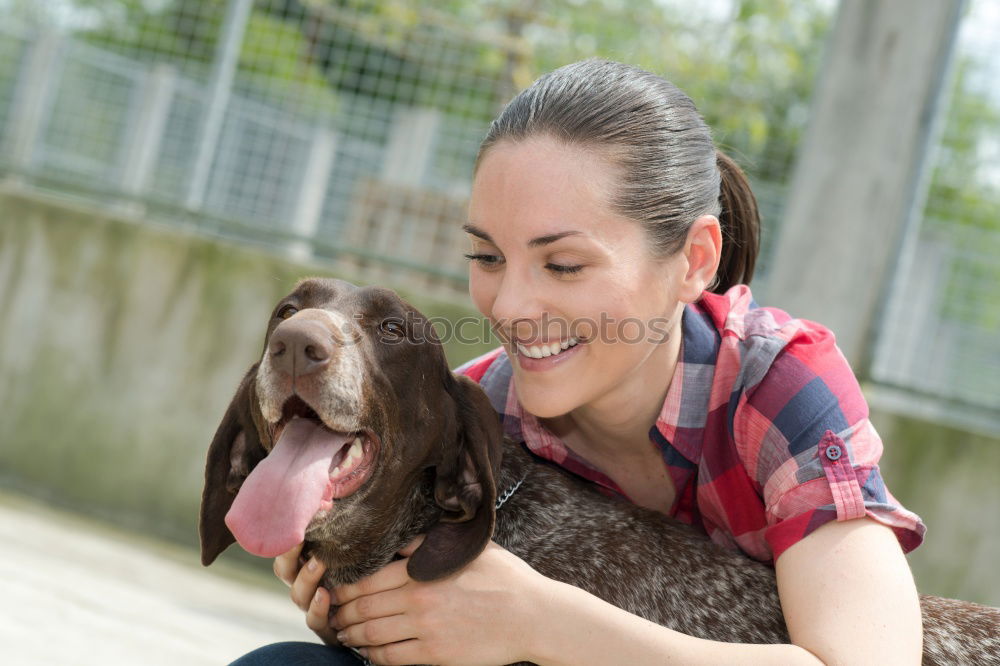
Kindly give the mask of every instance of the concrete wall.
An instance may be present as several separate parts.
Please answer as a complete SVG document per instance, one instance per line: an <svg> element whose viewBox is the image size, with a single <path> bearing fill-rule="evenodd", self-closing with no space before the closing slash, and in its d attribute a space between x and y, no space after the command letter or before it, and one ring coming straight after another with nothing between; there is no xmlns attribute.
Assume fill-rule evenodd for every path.
<svg viewBox="0 0 1000 666"><path fill-rule="evenodd" d="M0 193L0 481L117 522L194 543L205 452L216 425L244 370L260 354L265 316L300 276L329 272L291 263L256 249L232 245L51 202ZM883 470L892 493L929 523L928 542L909 557L922 591L1000 605L1000 549L996 513L1000 505L1000 441L883 413L872 417L886 443ZM456 318L473 314L469 307L435 302L404 291L404 296L428 314ZM454 365L486 347L450 344L449 357Z"/></svg>
<svg viewBox="0 0 1000 666"><path fill-rule="evenodd" d="M215 429L245 370L261 354L265 323L275 303L302 277L332 273L284 260L257 249L232 245L72 207L0 192L0 481L120 522L195 543L205 453ZM477 315L469 306L437 302L404 291L404 296L429 316L456 318ZM467 346L449 342L448 357L454 364L488 348L485 344Z"/></svg>
<svg viewBox="0 0 1000 666"><path fill-rule="evenodd" d="M921 592L954 597L1000 606L1000 490L1000 439L971 433L942 425L879 411L872 411L872 421L882 437L885 449L880 466L890 492L908 508L920 515L928 528L924 543L908 556Z"/></svg>

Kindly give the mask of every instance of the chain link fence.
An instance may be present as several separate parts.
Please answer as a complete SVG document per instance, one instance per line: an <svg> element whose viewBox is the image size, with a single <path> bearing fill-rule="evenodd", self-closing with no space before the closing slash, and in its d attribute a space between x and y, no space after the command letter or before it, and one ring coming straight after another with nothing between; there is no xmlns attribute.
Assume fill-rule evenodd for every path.
<svg viewBox="0 0 1000 666"><path fill-rule="evenodd" d="M881 333L876 345L871 372L873 379L883 386L882 399L911 412L991 432L1000 432L1000 92L1000 60L996 46L1000 41L1000 5L989 0L971 0L960 30L953 78L939 142L933 157L931 184L918 226L905 241L903 254L886 307Z"/></svg>
<svg viewBox="0 0 1000 666"><path fill-rule="evenodd" d="M429 288L461 295L467 289L461 226L475 152L491 118L508 98L543 71L573 59L599 54L678 73L674 79L700 103L721 144L746 166L758 187L767 223L778 219L797 134L804 125L809 92L832 7L830 0L776 4L770 15L740 16L753 3L733 3L723 12L692 12L687 4L647 0L616 8L599 2L374 2L370 0L59 0L38 4L28 0L0 0L0 169L32 185L50 187L208 232L285 247L296 256L332 261L372 279L409 279ZM730 85L724 42L731 53L757 44L772 60L739 58L748 70L776 73L760 86ZM797 32L781 35L772 27L787 22ZM704 48L706 35L713 35L713 49Z"/></svg>
<svg viewBox="0 0 1000 666"><path fill-rule="evenodd" d="M465 299L466 280L461 229L475 151L490 119L507 99L541 72L577 58L598 55L631 62L665 74L691 95L714 130L718 144L745 166L760 200L765 226L761 271L764 276L799 138L808 120L809 100L835 4L833 0L691 3L670 0L530 2L426 2L337 0L0 0L0 179L80 197L122 212L275 248L345 269L362 277ZM1000 25L995 1L972 0L960 43L958 74L923 223L912 239L889 299L871 370L876 383L945 404L1000 409L999 209L1000 125L998 90Z"/></svg>
<svg viewBox="0 0 1000 666"><path fill-rule="evenodd" d="M24 20L0 20L0 128L4 128L2 168L34 184L66 189L209 232L285 246L294 256L329 258L380 277L380 271L406 269L431 286L464 290L465 270L456 245L471 163L484 128L500 101L502 79L482 63L500 47L441 22L424 22L313 2L180 0L149 12L143 3L70 3Z"/></svg>

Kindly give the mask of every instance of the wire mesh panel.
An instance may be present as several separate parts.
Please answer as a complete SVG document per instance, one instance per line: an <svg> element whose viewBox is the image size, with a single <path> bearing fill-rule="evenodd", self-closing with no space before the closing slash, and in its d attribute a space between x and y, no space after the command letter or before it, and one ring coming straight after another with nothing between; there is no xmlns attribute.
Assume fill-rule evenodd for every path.
<svg viewBox="0 0 1000 666"><path fill-rule="evenodd" d="M27 45L27 39L20 34L11 30L0 22L0 130L8 126L12 107L14 103L17 90L18 78L17 73L24 67L23 60ZM0 133L0 139L4 134Z"/></svg>
<svg viewBox="0 0 1000 666"><path fill-rule="evenodd" d="M960 32L954 81L949 107L933 162L932 181L920 225L909 240L887 306L872 368L872 378L884 384L987 410L992 427L1000 427L1000 187L1000 54L995 47L1000 41L1000 6L988 0L972 0Z"/></svg>
<svg viewBox="0 0 1000 666"><path fill-rule="evenodd" d="M506 100L540 73L570 61L596 55L628 61L664 74L693 95L723 146L748 168L769 223L777 217L834 0L765 3L737 0L692 9L691 3L645 0L619 4L582 0L549 3L373 0L101 0L0 0L0 169L31 182L92 193L97 201L138 203L161 220L182 220L215 232L262 240L297 253L384 271L378 275L425 274L437 287L465 291L460 255L442 257L462 247L461 227L475 153L491 118ZM383 221L393 232L351 228Z"/></svg>

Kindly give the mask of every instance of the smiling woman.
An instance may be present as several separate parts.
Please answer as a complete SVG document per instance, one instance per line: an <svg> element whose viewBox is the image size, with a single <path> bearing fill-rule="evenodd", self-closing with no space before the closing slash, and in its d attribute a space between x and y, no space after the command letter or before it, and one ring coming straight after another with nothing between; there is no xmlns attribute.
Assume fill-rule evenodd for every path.
<svg viewBox="0 0 1000 666"><path fill-rule="evenodd" d="M753 193L738 166L715 149L710 132L687 95L659 76L619 63L588 59L553 71L516 96L493 123L477 158L468 221L471 299L500 335L504 346L457 370L480 383L501 415L506 434L535 453L613 493L697 527L718 543L774 566L791 645L730 644L692 638L614 608L596 597L546 578L500 547L492 547L454 576L431 582L414 582L396 562L356 584L328 592L317 586L321 567L299 567L296 549L278 558L274 568L323 640L361 647L377 663L488 664L531 661L542 664L678 663L920 662L921 620L914 584L903 554L921 542L925 526L892 498L877 468L882 449L857 383L827 328L754 303L748 287L758 249L759 222ZM263 652L241 663L269 663ZM332 598L341 606L329 620Z"/></svg>

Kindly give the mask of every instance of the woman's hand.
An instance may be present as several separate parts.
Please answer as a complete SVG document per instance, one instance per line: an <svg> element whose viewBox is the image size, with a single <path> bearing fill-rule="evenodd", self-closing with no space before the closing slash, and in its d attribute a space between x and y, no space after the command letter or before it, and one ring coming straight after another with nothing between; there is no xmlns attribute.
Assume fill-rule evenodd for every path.
<svg viewBox="0 0 1000 666"><path fill-rule="evenodd" d="M300 567L299 562L302 547L301 543L296 547L275 559L273 568L276 576L291 587L290 595L293 602L306 613L306 624L325 643L337 646L336 631L329 626L328 617L330 605L330 593L318 584L325 570L325 565L314 557Z"/></svg>
<svg viewBox="0 0 1000 666"><path fill-rule="evenodd" d="M419 536L399 552L407 559L397 560L354 584L333 589L333 602L341 605L333 619L337 637L342 644L361 647L368 658L378 664L492 665L526 659L527 645L544 616L539 610L549 580L535 571L522 560L491 541L480 555L460 571L446 578L426 583L412 580L406 570L408 558L424 539ZM330 599L324 597L310 605L309 614L324 615ZM317 627L310 623L309 627L322 636ZM304 583L301 588L305 593L310 587Z"/></svg>

